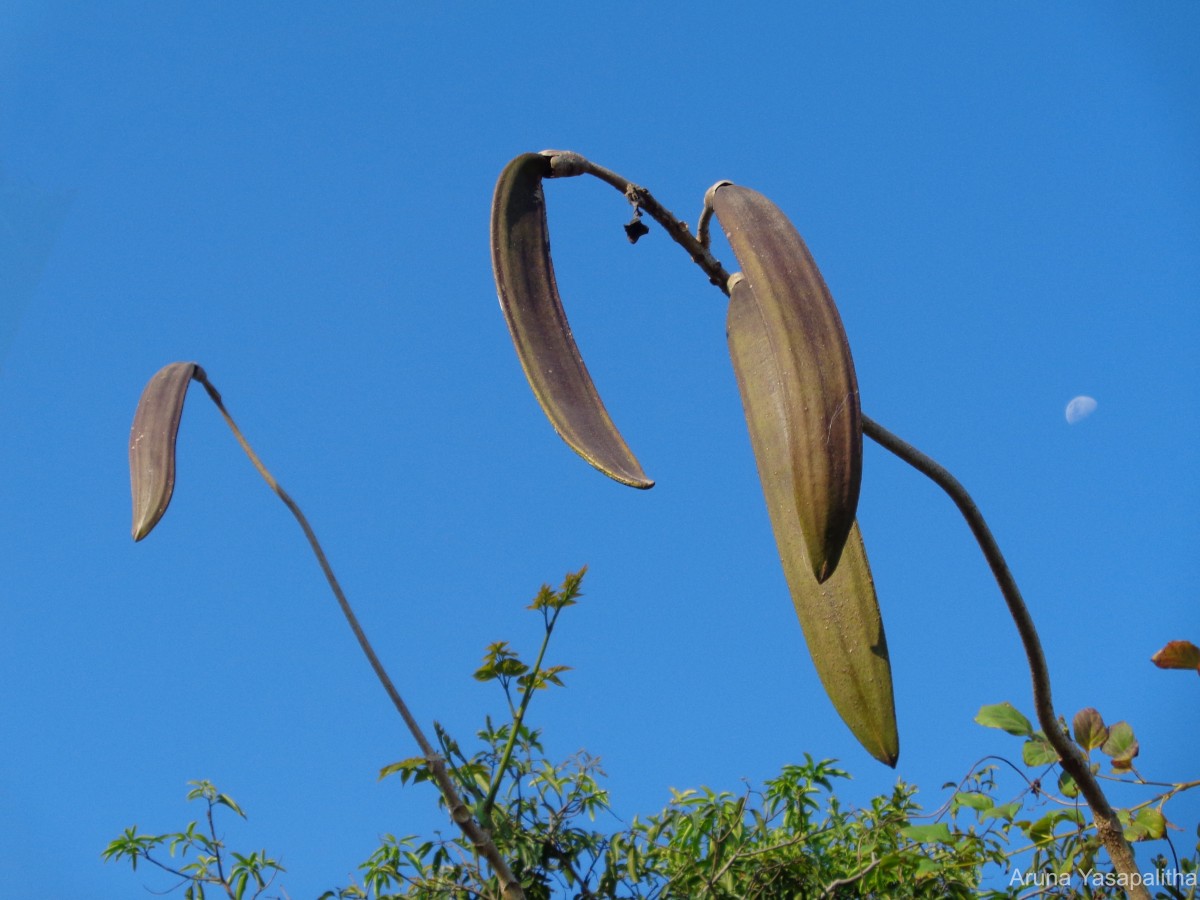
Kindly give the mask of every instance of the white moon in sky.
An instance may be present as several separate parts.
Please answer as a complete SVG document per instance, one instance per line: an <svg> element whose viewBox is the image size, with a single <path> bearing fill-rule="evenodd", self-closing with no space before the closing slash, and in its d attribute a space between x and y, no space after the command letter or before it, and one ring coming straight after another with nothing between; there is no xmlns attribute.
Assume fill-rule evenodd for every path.
<svg viewBox="0 0 1200 900"><path fill-rule="evenodd" d="M1098 406L1097 400L1089 396L1081 395L1073 398L1066 406L1065 415L1068 424L1075 424L1090 416Z"/></svg>

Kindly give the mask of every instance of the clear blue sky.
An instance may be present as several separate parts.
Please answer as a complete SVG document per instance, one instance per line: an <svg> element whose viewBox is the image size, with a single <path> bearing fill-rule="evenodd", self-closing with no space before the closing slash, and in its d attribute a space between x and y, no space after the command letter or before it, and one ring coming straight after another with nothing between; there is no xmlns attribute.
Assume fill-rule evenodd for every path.
<svg viewBox="0 0 1200 900"><path fill-rule="evenodd" d="M549 658L575 670L531 711L557 757L584 747L602 757L621 816L660 809L673 786L736 789L808 754L838 758L855 774L850 800L889 790L897 776L921 785L931 806L985 753L1019 758L1019 741L971 722L982 703L1032 704L1021 648L985 565L949 501L914 472L868 443L860 518L879 589L895 673L902 756L894 773L859 749L824 697L804 648L775 552L724 339L725 300L658 229L631 249L621 229L629 209L610 187L577 179L547 186L556 264L575 334L610 411L657 487L639 493L602 478L555 437L524 381L496 302L486 239L494 178L518 152L573 148L643 184L690 222L710 184L725 177L770 195L803 232L841 308L858 369L864 411L951 467L984 508L1041 627L1063 715L1088 705L1135 725L1147 778L1196 778L1198 680L1147 661L1170 638L1200 639L1196 584L1200 243L1200 7L1196 3L816 4L611 4L587 17L561 5L60 3L9 1L0 10L0 546L5 571L0 661L0 894L126 899L170 881L99 861L102 846L132 822L152 832L186 823L185 781L208 777L244 804L251 820L226 830L231 843L281 854L294 899L346 882L382 834L446 829L430 788L376 782L379 767L416 752L346 629L296 525L243 457L210 402L195 392L182 420L177 495L162 525L141 545L131 543L126 453L130 418L143 385L166 362L200 361L266 462L309 514L379 650L418 716L466 738L503 700L470 677L487 642L506 638L532 654L541 624L523 608L540 584L588 563L585 601L564 617ZM1088 419L1068 426L1063 409L1079 393L1100 403ZM1193 841L1200 803L1188 799L1172 809Z"/></svg>

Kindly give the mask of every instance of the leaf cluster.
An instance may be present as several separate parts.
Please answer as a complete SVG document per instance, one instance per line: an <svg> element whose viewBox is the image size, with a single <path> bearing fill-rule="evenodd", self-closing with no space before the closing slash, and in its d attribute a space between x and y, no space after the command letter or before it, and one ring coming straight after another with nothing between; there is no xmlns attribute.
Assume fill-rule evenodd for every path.
<svg viewBox="0 0 1200 900"><path fill-rule="evenodd" d="M1028 799L1037 800L1041 815L1024 819L1022 797L998 807L988 797L959 791L951 801L955 805L975 808L981 821L999 815L1030 842L1032 853L1030 868L1063 876L1096 871L1101 844L1095 826L1089 821L1079 787L1070 775L1061 769L1059 756L1042 730L1034 730L1029 720L1009 702L982 707L976 717L977 723L1023 738L1022 761L1032 774L1024 776ZM1133 842L1165 840L1172 859L1160 854L1152 861L1156 871L1196 872L1196 859L1180 859L1169 831L1180 829L1168 821L1163 808L1178 793L1200 786L1200 781L1171 784L1146 781L1132 764L1141 749L1131 726L1125 720L1107 726L1098 710L1088 707L1076 713L1070 727L1060 718L1058 727L1075 742L1087 757L1092 775L1127 785L1169 788L1143 802L1115 810L1127 841ZM1093 759L1093 750L1109 761L1110 773L1102 776L1102 763ZM1174 898L1174 892L1160 895Z"/></svg>
<svg viewBox="0 0 1200 900"><path fill-rule="evenodd" d="M614 900L853 898L1025 897L1044 894L1087 897L1119 896L1120 888L1076 882L1033 892L1023 885L984 888L1015 867L1065 875L1098 869L1099 842L1069 779L1059 778L1057 795L1041 787L1055 767L1044 738L1010 703L982 707L976 721L1025 738L1023 760L1034 771L1017 797L1003 798L997 783L998 763L983 764L951 789L949 800L931 815L921 811L916 787L900 782L862 807L847 806L836 790L850 775L832 760L803 759L762 784L736 792L701 789L675 792L663 811L624 823L612 811L600 759L582 751L558 763L547 756L541 731L524 721L535 692L561 685L562 666L545 666L544 656L560 612L578 601L583 570L568 576L557 591L544 585L528 608L543 615L544 636L535 662L527 664L507 641L489 644L475 678L497 684L505 695L510 718L497 724L489 718L468 750L441 726L435 726L439 757L475 819L484 825L527 897ZM284 868L264 851L244 855L227 851L212 816L222 806L245 818L238 803L208 782L194 782L187 798L205 803L205 827L194 821L177 834L144 835L131 826L103 852L106 860L145 861L176 876L187 898L204 898L206 890L237 899L261 896ZM323 893L319 900L397 900L401 898L503 898L506 894L498 876L464 833L386 836L358 870L358 881ZM1170 854L1154 858L1155 871L1171 869L1195 881L1200 851L1179 858L1160 809L1170 797L1199 783L1177 785L1148 803L1121 811L1130 840L1166 839ZM1076 715L1073 735L1084 751L1101 750L1117 773L1130 772L1138 746L1126 722L1107 727L1094 709ZM431 758L419 755L384 766L380 778L398 777L402 785L438 781ZM1169 887L1158 897L1195 899L1196 894Z"/></svg>
<svg viewBox="0 0 1200 900"><path fill-rule="evenodd" d="M182 831L157 835L139 834L136 825L128 828L102 852L104 861L128 860L135 872L140 859L178 878L173 890L183 887L185 900L206 900L206 888L219 890L220 894L234 900L252 899L263 895L284 867L264 850L243 854L231 851L226 855L224 842L217 834L214 818L215 807L225 807L244 819L246 814L229 795L220 792L209 781L193 781L186 799L190 801L202 800L205 804L205 827L197 821L190 822Z"/></svg>

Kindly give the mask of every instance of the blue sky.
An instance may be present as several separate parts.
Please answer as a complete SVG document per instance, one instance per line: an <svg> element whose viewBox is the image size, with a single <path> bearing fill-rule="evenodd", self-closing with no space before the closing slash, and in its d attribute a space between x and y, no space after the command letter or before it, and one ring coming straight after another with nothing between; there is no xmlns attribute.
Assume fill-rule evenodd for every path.
<svg viewBox="0 0 1200 900"><path fill-rule="evenodd" d="M610 187L577 179L547 185L555 263L574 331L609 410L657 487L638 493L601 477L556 438L525 383L497 306L486 241L494 178L513 155L547 147L574 149L646 186L679 216L694 222L705 188L724 177L768 194L802 231L839 304L856 361L864 411L949 466L981 503L1040 624L1062 714L1087 706L1134 725L1147 778L1194 779L1197 679L1152 668L1148 656L1172 638L1200 639L1196 592L1200 186L1200 8L1193 3L927 4L612 4L601 14L486 4L235 5L12 3L0 10L0 539L6 574L3 607L0 883L36 885L39 897L129 898L170 882L99 861L100 849L126 825L166 831L198 813L183 802L187 779L211 778L250 812L229 841L281 855L292 898L346 883L381 835L443 828L431 789L376 782L379 767L416 752L346 629L295 523L260 481L206 398L194 392L182 419L177 494L163 524L141 545L129 540L127 433L141 387L165 363L198 360L269 467L308 513L378 649L417 715L466 739L503 698L470 678L487 643L504 638L533 654L541 625L524 607L540 585L588 563L585 601L562 618L549 658L575 669L531 710L557 757L584 747L603 758L619 815L658 810L677 786L735 790L809 754L840 759L856 776L846 795L861 801L903 779L920 784L930 805L988 752L1019 758L1019 742L971 722L982 703L1032 704L1021 648L983 561L949 501L914 472L868 442L860 516L891 646L901 738L895 773L860 750L825 699L806 653L775 552L724 339L725 300L658 229L631 249L621 228L629 209ZM1063 409L1079 393L1099 400L1093 416L1068 426ZM1193 835L1200 803L1186 798L1167 809Z"/></svg>

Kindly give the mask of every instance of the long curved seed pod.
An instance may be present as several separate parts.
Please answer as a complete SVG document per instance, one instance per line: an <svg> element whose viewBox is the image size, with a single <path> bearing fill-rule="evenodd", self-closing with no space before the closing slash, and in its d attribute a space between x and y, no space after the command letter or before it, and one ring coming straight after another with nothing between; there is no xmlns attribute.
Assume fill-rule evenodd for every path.
<svg viewBox="0 0 1200 900"><path fill-rule="evenodd" d="M167 365L154 375L144 390L136 410L130 436L129 455L133 512L132 536L136 542L148 535L164 514L172 496L175 478L175 448L178 429L188 386L198 368L195 363L181 362Z"/></svg>
<svg viewBox="0 0 1200 900"><path fill-rule="evenodd" d="M755 368L757 380L774 400L760 412L773 418L772 431L780 446L770 448L773 454L785 453L789 459L790 476L812 570L820 582L833 574L855 518L861 481L862 435L858 386L846 336L836 306L804 242L792 224L771 201L753 190L726 183L713 190L712 206L740 264L753 300L742 298L741 304L754 303L763 324L757 329L759 350L741 359L742 369Z"/></svg>
<svg viewBox="0 0 1200 900"><path fill-rule="evenodd" d="M899 750L889 655L874 586L857 523L852 522L837 570L821 584L809 569L804 530L797 508L796 472L789 442L785 392L780 388L780 375L771 364L771 323L746 278L736 274L731 280L731 297L727 325L728 341L772 526L797 614L818 674L837 711L863 746L880 761L894 767Z"/></svg>
<svg viewBox="0 0 1200 900"><path fill-rule="evenodd" d="M578 351L563 308L552 266L542 180L551 174L550 158L532 153L517 157L504 168L496 184L491 217L492 262L501 306L522 367L542 409L560 436L589 463L618 482L644 490L653 486L611 420Z"/></svg>

